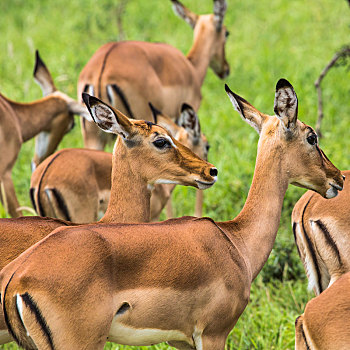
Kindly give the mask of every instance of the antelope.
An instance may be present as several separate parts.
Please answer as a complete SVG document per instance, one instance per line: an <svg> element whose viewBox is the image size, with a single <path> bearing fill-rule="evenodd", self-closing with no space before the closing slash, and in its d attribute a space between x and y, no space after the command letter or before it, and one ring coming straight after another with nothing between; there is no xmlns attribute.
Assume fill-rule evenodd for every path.
<svg viewBox="0 0 350 350"><path fill-rule="evenodd" d="M341 172L308 141L314 130L297 119L297 97L291 84L283 78L277 82L274 109L276 115L270 116L260 112L244 99L234 93L226 86L227 93L234 107L245 121L260 134L254 177L245 205L239 215L231 221L215 222L209 218L184 217L159 223L127 224L100 224L58 229L29 249L0 272L1 301L8 329L16 341L25 349L102 349L106 341L139 346L153 344L165 341L179 349L223 350L228 335L248 303L251 284L264 265L271 251L277 234L284 196L289 183L315 190L328 199L334 197L343 186Z"/></svg>
<svg viewBox="0 0 350 350"><path fill-rule="evenodd" d="M226 0L214 0L214 13L207 15L198 15L192 12L176 0L172 0L173 8L176 14L185 20L194 30L194 38L192 47L187 56L177 49L167 44L135 41L110 42L99 48L84 67L79 76L77 89L79 99L83 91L87 92L109 103L131 118L137 116L141 119L152 121L153 117L148 107L149 102L174 120L180 115L181 107L184 102L192 106L197 112L201 99L201 88L209 65L222 80L229 74L229 66L225 57L225 44L228 32L223 24L226 7ZM103 150L106 144L108 135L102 132L92 123L82 122L82 130L85 147L95 149Z"/></svg>
<svg viewBox="0 0 350 350"><path fill-rule="evenodd" d="M211 187L216 181L218 171L213 165L201 159L190 150L172 137L166 129L149 122L134 120L130 120L120 112L102 102L96 98L86 95L85 100L93 111L98 111L98 116L94 116L96 123L109 132L113 132L120 135L117 140L112 161L112 167L110 199L107 210L100 222L106 223L143 222L149 220L151 187L159 183L175 183L203 189ZM76 224L62 220L38 217L24 217L16 219L0 219L0 270L24 251L47 235L57 227ZM0 344L13 340L6 331L5 321L1 312L0 317ZM65 167L74 167L80 159L72 160L70 157L70 161ZM64 154L64 149L58 155ZM96 164L95 172L99 170Z"/></svg>
<svg viewBox="0 0 350 350"><path fill-rule="evenodd" d="M307 303L304 313L296 319L295 328L295 350L345 350L349 348L350 340L350 324L349 320L350 306L350 271L343 275L318 296Z"/></svg>
<svg viewBox="0 0 350 350"><path fill-rule="evenodd" d="M97 221L106 211L111 189L112 154L101 151L88 149L63 149L49 157L33 172L31 180L31 196L34 208L42 216L54 217L78 223L89 223ZM208 146L205 136L201 134L198 116L190 106L184 104L178 122L179 126L151 105L152 110L157 124L169 130L174 137L193 151L202 159L206 159ZM174 184L168 185L157 184L152 191L150 213L150 218L145 218L141 221L157 220L171 193L175 186ZM129 182L127 187L115 188L115 192L122 193L132 191L132 186ZM140 158L134 161L143 164L144 155L140 153ZM141 168L143 174L148 167L145 163ZM130 181L134 177L130 174L125 174Z"/></svg>
<svg viewBox="0 0 350 350"><path fill-rule="evenodd" d="M342 275L350 270L350 190L349 179L344 182L344 190L335 198L329 201L324 199L316 193L309 191L304 194L296 204L293 210L292 217L292 225L296 244L302 261L309 280L309 289L313 289L316 295L321 294L326 288L332 284ZM343 177L350 178L350 171L342 171Z"/></svg>
<svg viewBox="0 0 350 350"><path fill-rule="evenodd" d="M229 75L229 65L225 56L225 44L229 33L223 23L227 5L225 0L214 0L213 14L198 15L187 8L177 0L171 0L175 14L187 22L194 29L194 37L192 46L186 56L176 48L167 44L136 41L109 42L98 49L87 63L79 75L77 89L79 99L83 91L87 92L120 109L123 113L131 118L137 116L141 119L152 121L152 114L148 108L149 101L158 109L175 120L180 114L181 107L184 102L192 106L196 112L199 108L202 96L201 89L209 66L219 78L224 79ZM95 149L103 150L110 138L92 123L82 121L82 131L85 147ZM202 216L203 193L198 190L195 211L196 216ZM173 216L170 208L167 216Z"/></svg>
<svg viewBox="0 0 350 350"><path fill-rule="evenodd" d="M1 156L0 166L1 200L3 205L7 213L14 217L19 217L22 213L19 209L19 203L16 195L11 173L23 143L41 133L37 139L35 148L36 150L35 161L39 161L52 152L67 131L66 125L64 128L58 131L57 124L61 124L62 120L73 114L77 114L91 121L91 119L86 109L77 102L57 89L45 97L30 103L20 103L10 100L0 93L0 149L5 150ZM36 63L34 71L34 78L44 84L44 80L51 77L49 72L36 51Z"/></svg>

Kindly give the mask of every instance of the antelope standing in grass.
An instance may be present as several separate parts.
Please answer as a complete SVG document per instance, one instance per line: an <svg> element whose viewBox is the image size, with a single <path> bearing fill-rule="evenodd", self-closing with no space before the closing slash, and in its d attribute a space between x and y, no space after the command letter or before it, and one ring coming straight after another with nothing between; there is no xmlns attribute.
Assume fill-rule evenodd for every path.
<svg viewBox="0 0 350 350"><path fill-rule="evenodd" d="M350 324L349 320L350 310L350 271L343 275L317 297L309 301L305 308L304 314L297 318L295 325L295 350L345 350L349 349L350 339Z"/></svg>
<svg viewBox="0 0 350 350"><path fill-rule="evenodd" d="M107 340L130 345L148 345L165 341L179 349L224 350L227 336L248 303L251 284L264 265L272 249L278 229L284 196L289 183L312 189L329 198L336 196L343 184L341 173L315 146L308 141L314 130L297 119L297 97L291 84L282 78L276 85L274 117L261 113L245 100L226 88L231 101L244 120L256 129L260 135L255 172L246 203L238 216L231 221L215 222L211 219L187 217L149 224L101 224L56 230L48 237L29 249L2 270L0 275L1 301L9 331L20 345L26 349L102 349ZM92 109L95 119L97 111Z"/></svg>
<svg viewBox="0 0 350 350"><path fill-rule="evenodd" d="M14 166L23 143L39 134L36 140L34 162L37 163L53 152L71 124L73 114L77 114L91 121L91 119L86 109L67 95L57 90L54 85L50 74L40 57L36 51L36 62L34 72L34 77L39 84L44 84L47 89L51 89L47 96L43 98L30 103L20 103L12 101L0 93L0 147L3 151L0 158L1 200L7 213L16 218L22 214L19 209L19 204L16 195L11 173Z"/></svg>
<svg viewBox="0 0 350 350"><path fill-rule="evenodd" d="M213 14L199 15L192 12L176 0L172 0L173 8L176 14L186 21L194 30L194 37L192 46L187 56L174 47L167 44L135 41L110 42L99 48L91 58L81 72L78 81L78 93L79 99L83 91L96 96L121 110L124 114L131 118L136 117L146 120L152 121L152 114L148 107L149 102L174 120L180 115L181 107L184 102L192 106L197 112L201 101L201 88L209 66L223 80L229 73L229 66L225 57L225 45L228 32L223 24L226 7L226 0L215 0ZM92 123L82 121L82 129L85 147L95 149L103 150L108 140L108 135L104 133ZM201 216L202 210L203 194L200 190L197 194L196 216Z"/></svg>
<svg viewBox="0 0 350 350"><path fill-rule="evenodd" d="M295 206L292 215L292 222L294 235L300 257L302 261L309 280L309 288L314 290L315 294L318 295L345 273L350 271L350 180L350 171L343 171L342 173L347 179L344 184L344 190L335 198L331 200L326 200L316 193L309 191L304 194ZM317 138L310 141L317 144Z"/></svg>
<svg viewBox="0 0 350 350"><path fill-rule="evenodd" d="M120 112L107 105L95 98L86 96L89 105L95 113L94 120L101 127L106 130L120 135L114 148L110 201L102 222L106 223L119 222L143 222L149 220L150 212L150 206L151 186L160 183L174 183L204 189L211 187L216 181L217 175L217 169L211 164L199 158L189 149L173 138L164 128L149 122L134 120L130 120ZM7 264L18 256L25 250L43 238L56 228L60 226L75 225L72 223L56 219L37 217L25 217L17 219L0 219L0 270ZM0 317L0 343L5 343L12 340L7 332L4 319L1 312ZM66 166L76 166L70 163Z"/></svg>
<svg viewBox="0 0 350 350"><path fill-rule="evenodd" d="M49 157L33 172L31 180L31 196L34 207L40 216L48 216L71 221L77 223L89 223L97 221L106 211L110 195L111 188L112 154L101 151L86 149L63 149ZM152 106L157 124L169 130L172 135L180 142L189 148L201 158L206 159L208 143L204 135L200 133L200 128L198 116L190 106L184 105L177 125L169 118L163 115ZM156 184L152 192L150 212L150 219L154 221L158 220L160 213L167 202L175 185ZM118 188L119 192L126 190ZM146 163L143 169L148 168ZM145 218L145 222L150 220ZM141 157L138 162L142 161Z"/></svg>

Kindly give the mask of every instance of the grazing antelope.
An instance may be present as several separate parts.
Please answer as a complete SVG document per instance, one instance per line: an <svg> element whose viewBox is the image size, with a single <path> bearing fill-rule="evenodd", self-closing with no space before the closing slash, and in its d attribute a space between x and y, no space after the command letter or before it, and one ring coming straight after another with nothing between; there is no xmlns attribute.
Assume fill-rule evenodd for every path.
<svg viewBox="0 0 350 350"><path fill-rule="evenodd" d="M101 151L86 149L65 149L57 152L48 158L33 172L31 180L31 196L33 205L40 216L54 217L78 223L89 223L97 221L106 211L110 195L111 188L112 154ZM158 124L166 128L180 142L189 148L201 158L206 158L207 154L208 143L204 135L200 133L200 129L198 116L190 106L184 105L178 121L180 127L169 118L163 115L153 107L153 111ZM144 222L157 220L175 186L174 184L169 185L157 184L152 191L150 213L150 218L144 218ZM129 180L128 186L119 187L114 189L120 194L131 191L132 195L136 195L132 189L133 174L119 174L118 178L125 175ZM144 155L141 149L138 158L132 161L139 163L143 174L147 171L149 165L145 162ZM116 169L120 169L119 165Z"/></svg>
<svg viewBox="0 0 350 350"><path fill-rule="evenodd" d="M327 287L333 283L343 274L350 271L350 183L350 171L343 171L342 173L347 179L344 184L344 190L335 198L328 201L316 193L309 191L304 194L296 204L293 210L292 217L292 224L296 244L306 272L309 280L309 288L314 290L315 294L318 295L324 291ZM317 140L309 140L316 144Z"/></svg>
<svg viewBox="0 0 350 350"><path fill-rule="evenodd" d="M148 107L149 102L174 120L180 115L181 107L184 102L192 106L196 112L200 106L201 96L201 88L209 65L222 80L229 74L229 66L225 58L225 44L228 33L223 23L226 7L226 0L214 0L214 13L207 15L198 15L192 12L176 0L172 0L173 8L176 14L185 20L194 30L194 39L192 47L187 56L177 49L167 44L133 41L111 42L104 45L96 51L81 72L78 81L78 99L83 92L87 92L99 98L117 108L130 118L136 116L141 119L153 121L152 114ZM104 133L92 123L83 122L82 127L85 147L103 150L106 144L108 135Z"/></svg>
<svg viewBox="0 0 350 350"><path fill-rule="evenodd" d="M58 129L57 125L70 115L77 114L89 120L92 120L85 108L68 96L54 88L54 91L43 98L30 103L20 103L12 101L0 93L0 149L4 150L1 155L0 166L1 196L1 200L7 213L16 218L22 214L19 209L19 204L16 195L11 173L21 148L22 144L40 133L40 135L36 140L36 154L34 157L36 163L41 160L56 148L57 145L67 131L67 125L64 126L62 130ZM51 76L46 67L40 58L38 52L36 52L36 63L34 71L34 78L44 84L44 80L51 80L53 88L54 87Z"/></svg>
<svg viewBox="0 0 350 350"><path fill-rule="evenodd" d="M350 339L350 324L349 320L350 310L350 272L347 272L337 280L327 289L318 296L308 302L305 308L304 314L297 318L295 324L295 350L345 350L349 349Z"/></svg>
<svg viewBox="0 0 350 350"><path fill-rule="evenodd" d="M243 119L256 129L260 135L255 172L247 200L240 214L233 221L215 222L209 218L184 217L159 223L137 224L101 224L56 230L48 237L29 249L0 272L1 300L8 328L18 344L27 349L102 349L107 340L130 345L148 345L165 341L179 349L224 350L226 338L248 303L251 284L264 265L272 249L278 229L284 196L289 183L313 189L329 199L336 196L343 184L341 173L316 147L308 142L308 138L315 133L313 129L297 120L297 97L291 84L282 78L276 85L275 116L269 116L260 112L245 100L225 87L232 103Z"/></svg>
<svg viewBox="0 0 350 350"><path fill-rule="evenodd" d="M107 223L116 222L143 222L149 220L150 212L150 206L151 186L160 183L174 183L192 186L203 189L209 188L216 182L217 170L213 165L199 158L189 149L173 138L164 128L149 122L134 120L130 120L117 110L112 108L95 98L86 96L85 99L94 112L95 122L103 128L120 135L114 148L111 182L110 199L106 213L101 222ZM37 217L25 217L17 219L0 219L0 270L7 264L21 254L22 252L60 226L75 225L69 222L56 219ZM6 330L5 321L2 314L0 314L0 344L12 340ZM74 159L70 158L65 167L74 167L82 158ZM98 162L95 169L89 169L93 172L99 172ZM55 155L64 156L65 149ZM89 198L84 199L84 204L89 204ZM87 171L86 175L90 176Z"/></svg>
<svg viewBox="0 0 350 350"><path fill-rule="evenodd" d="M191 26L195 32L192 46L186 56L176 48L167 44L135 41L110 42L99 48L84 67L79 76L77 89L79 98L84 91L96 96L121 110L124 114L131 118L135 116L141 119L152 121L152 115L148 107L149 102L174 120L180 115L181 106L185 102L193 107L196 112L199 108L201 100L201 87L204 81L208 67L211 67L217 76L223 80L229 73L229 65L225 57L225 44L229 33L223 23L227 5L225 0L214 0L213 14L197 15L184 6L177 0L172 0L174 12ZM88 148L103 150L110 138L92 123L82 121L82 130L84 141L84 146ZM202 216L203 193L198 190L196 199L195 216ZM172 211L168 210L168 215L172 217Z"/></svg>

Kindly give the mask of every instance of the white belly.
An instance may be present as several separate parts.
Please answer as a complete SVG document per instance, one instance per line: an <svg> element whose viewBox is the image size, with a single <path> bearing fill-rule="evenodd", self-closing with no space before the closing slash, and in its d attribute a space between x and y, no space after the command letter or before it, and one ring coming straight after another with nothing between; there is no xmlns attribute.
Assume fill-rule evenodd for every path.
<svg viewBox="0 0 350 350"><path fill-rule="evenodd" d="M145 328L143 329L139 329L127 326L115 320L114 320L110 329L108 340L114 342L121 344L127 345L142 346L150 345L160 343L166 341L183 341L187 343L188 339L185 334L177 330L171 330L149 329Z"/></svg>

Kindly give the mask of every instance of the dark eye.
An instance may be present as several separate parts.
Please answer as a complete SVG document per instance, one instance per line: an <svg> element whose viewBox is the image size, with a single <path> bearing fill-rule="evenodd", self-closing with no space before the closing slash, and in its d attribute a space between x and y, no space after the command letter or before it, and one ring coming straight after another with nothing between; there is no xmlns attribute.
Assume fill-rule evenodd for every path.
<svg viewBox="0 0 350 350"><path fill-rule="evenodd" d="M311 145L315 145L317 142L317 136L316 134L312 134L307 137L307 142Z"/></svg>
<svg viewBox="0 0 350 350"><path fill-rule="evenodd" d="M206 146L206 151L209 152L210 146L208 143Z"/></svg>
<svg viewBox="0 0 350 350"><path fill-rule="evenodd" d="M230 34L229 30L228 32L227 30L225 33L225 38L227 38Z"/></svg>
<svg viewBox="0 0 350 350"><path fill-rule="evenodd" d="M166 147L169 147L170 145L169 141L167 139L163 138L158 138L158 139L153 142L153 143L157 148L162 149Z"/></svg>

